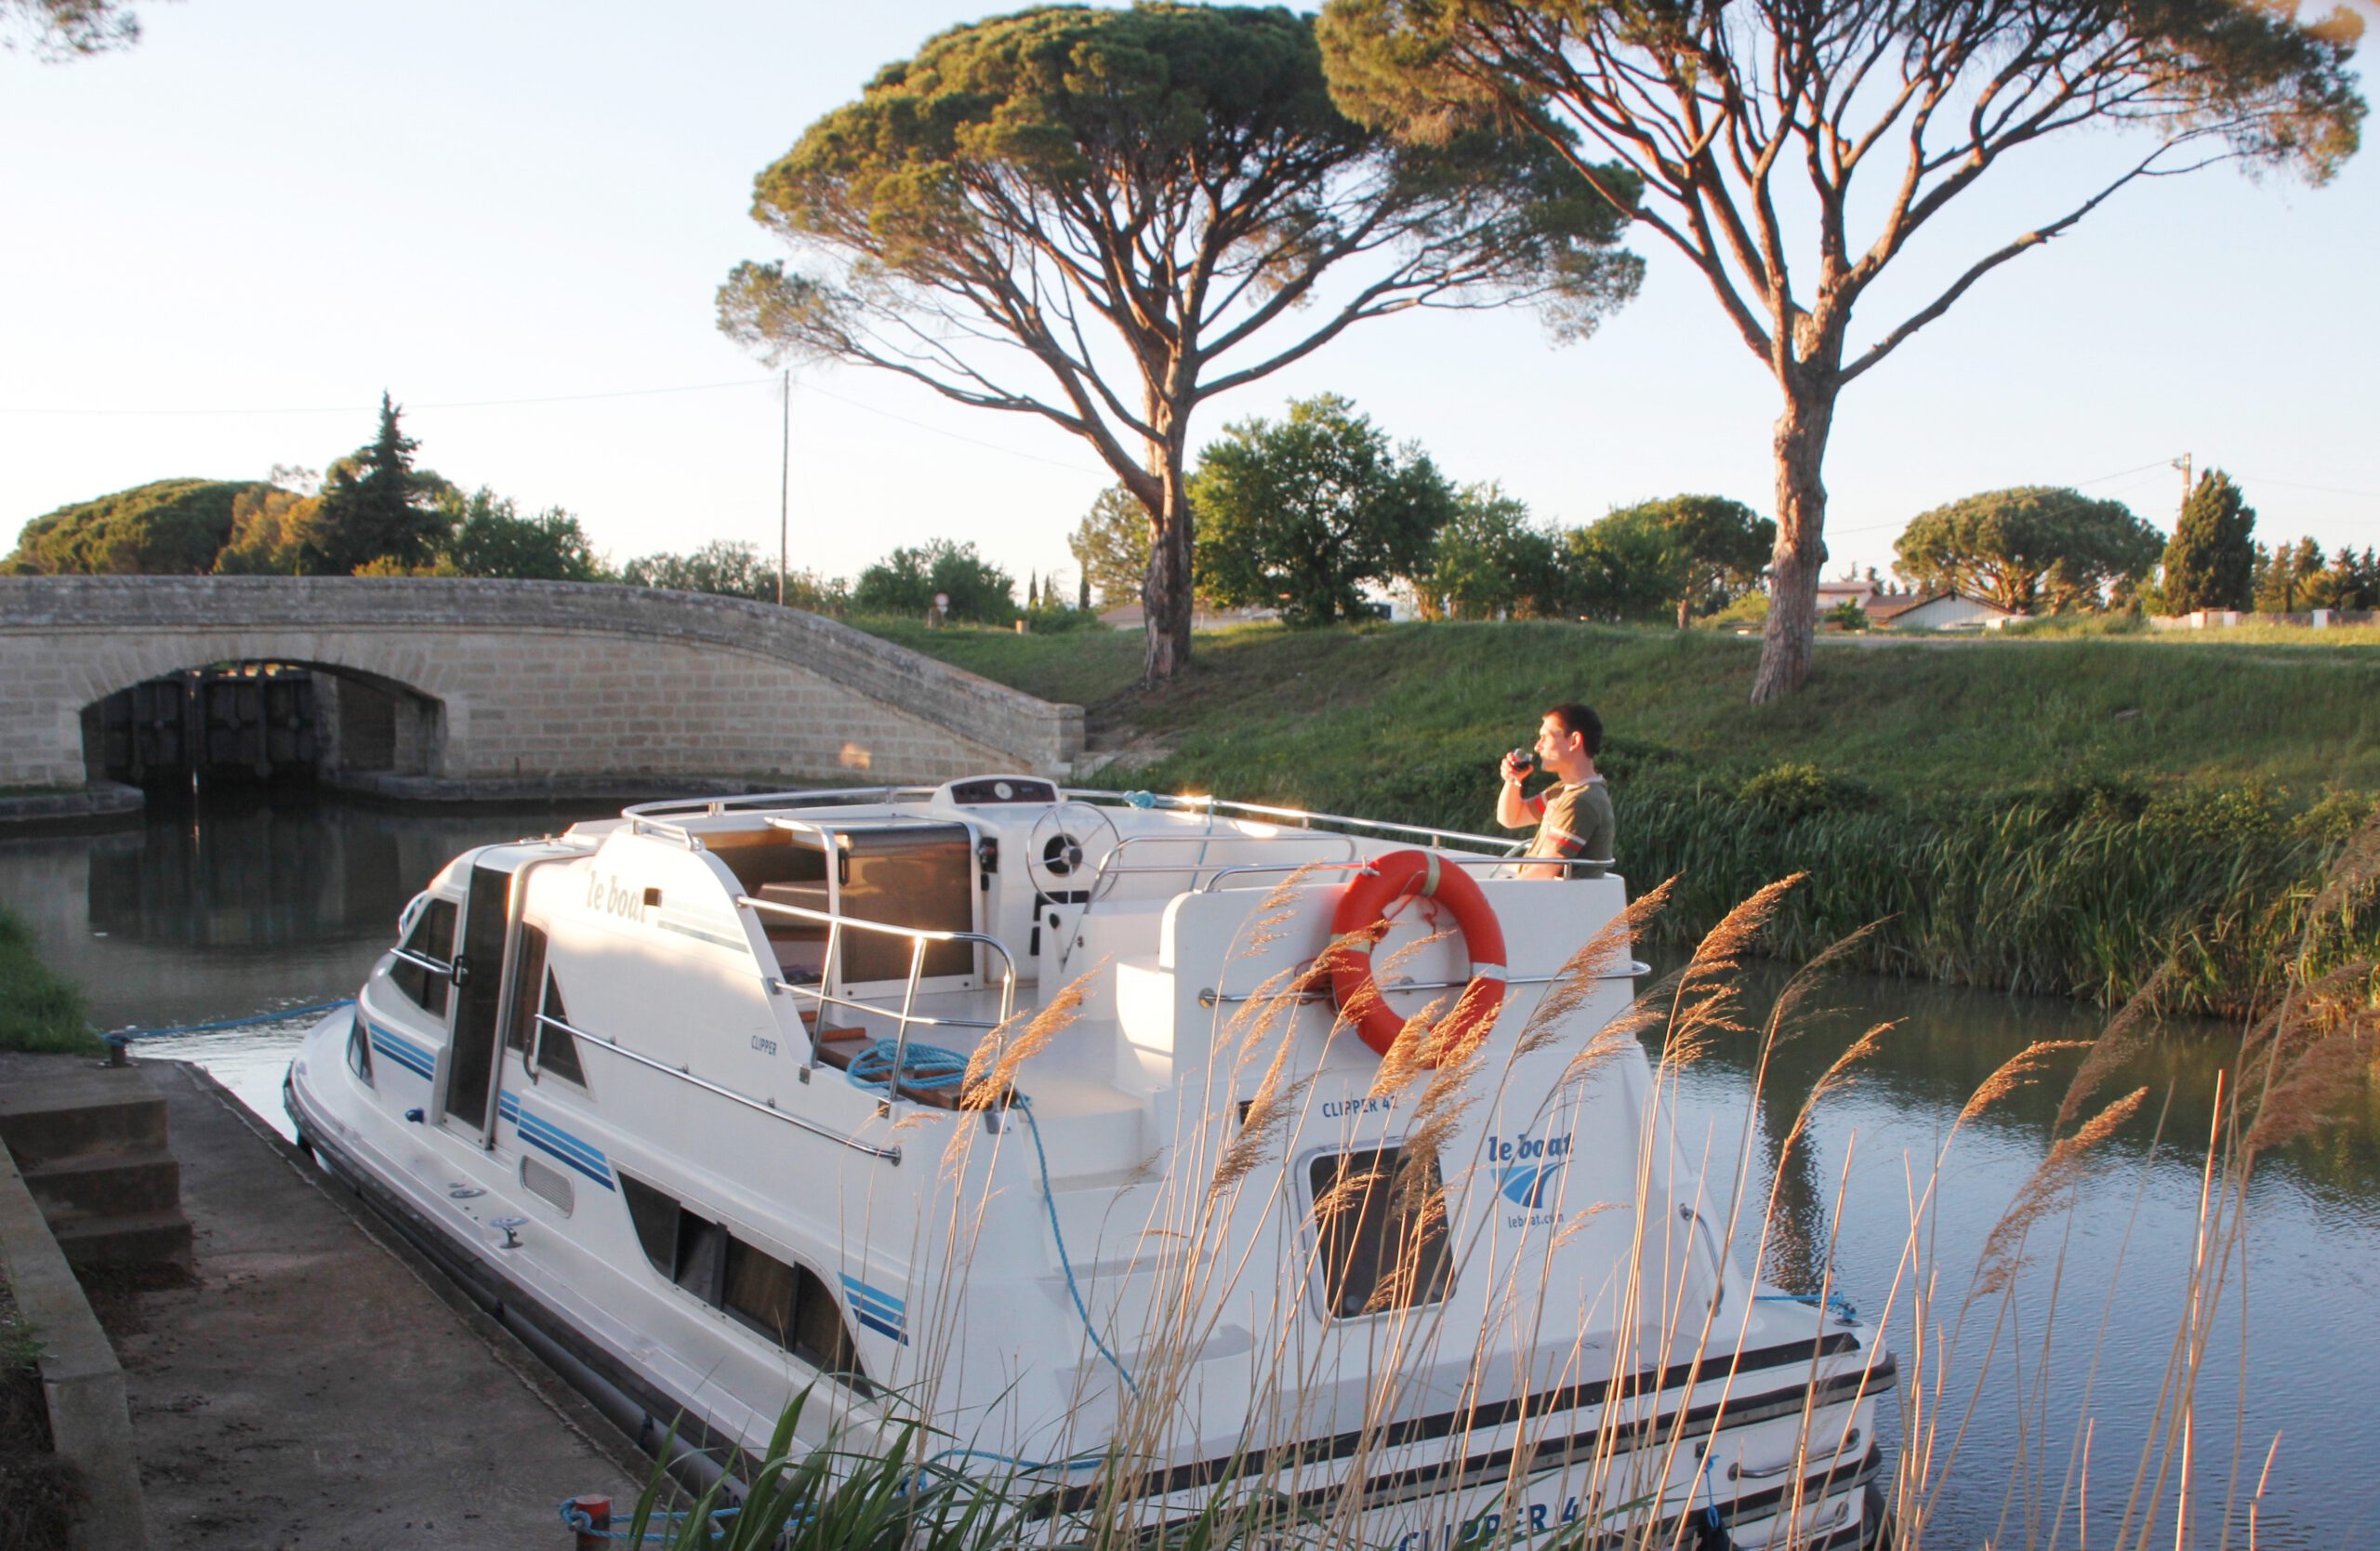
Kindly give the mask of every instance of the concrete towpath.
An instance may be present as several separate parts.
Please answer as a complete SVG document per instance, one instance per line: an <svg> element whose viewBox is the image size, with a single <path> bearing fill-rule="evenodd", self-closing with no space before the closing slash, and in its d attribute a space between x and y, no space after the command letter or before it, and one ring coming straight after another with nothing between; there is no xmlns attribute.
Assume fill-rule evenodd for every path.
<svg viewBox="0 0 2380 1551"><path fill-rule="evenodd" d="M152 1545L188 1551L341 1547L415 1551L534 1551L571 1544L555 1509L562 1499L588 1491L632 1501L644 1477L630 1448L593 1411L288 1144L196 1068L161 1062L147 1068L167 1098L172 1149L181 1162L183 1206L194 1227L195 1285L139 1293L110 1318L126 1376Z"/></svg>

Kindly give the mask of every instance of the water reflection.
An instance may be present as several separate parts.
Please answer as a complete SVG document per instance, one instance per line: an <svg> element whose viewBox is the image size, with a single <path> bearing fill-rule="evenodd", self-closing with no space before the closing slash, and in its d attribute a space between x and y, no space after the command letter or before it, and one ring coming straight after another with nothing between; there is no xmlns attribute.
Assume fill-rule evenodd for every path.
<svg viewBox="0 0 2380 1551"><path fill-rule="evenodd" d="M2150 1435L2186 1310L2217 1076L2237 1049L2238 1029L2202 1023L2164 1029L2109 1080L2083 1114L2137 1087L2149 1091L2138 1115L2108 1141L2069 1201L2029 1234L2014 1300L1964 1303L1990 1234L2043 1160L2081 1051L2053 1056L2041 1076L1951 1132L1966 1099L2005 1061L2036 1040L2090 1040L2104 1021L2092 1008L1907 984L1853 980L1833 988L1833 1010L1809 1019L1770 1053L1766 1087L1749 1103L1759 1045L1752 1037L1721 1042L1679 1077L1678 1132L1688 1155L1708 1158L1719 1205L1740 1160L1747 1197L1737 1248L1747 1259L1760 1251L1762 1209L1774 1190L1763 1276L1797 1292L1830 1284L1886 1327L1907 1376L1935 1363L1942 1412L1934 1466L1949 1479L1929 1544L2047 1544L2064 1481L2080 1478L2088 1437L2089 1544L2112 1532ZM2380 1290L2380 1162L2369 1072L2336 1123L2263 1160L2251 1187L2247 1270L2228 1276L2209 1329L2198 1390L2191 1531L2176 1541L2168 1477L2160 1544L2215 1545L2235 1479L2241 1514L2279 1437L2259 1514L2259 1546L2313 1547L2380 1543L2380 1488L2367 1486L2380 1446L2355 1423L2380 1376L2380 1360L2360 1335ZM1857 1038L1883 1018L1897 1024L1848 1085L1819 1104L1803 1135L1784 1150L1811 1087ZM1935 1290L1923 1343L1912 1338L1910 1292L1921 1275ZM1765 1014L1784 976L1755 973L1748 1011ZM2079 1543L2070 1489L2061 1544Z"/></svg>
<svg viewBox="0 0 2380 1551"><path fill-rule="evenodd" d="M138 830L91 836L58 836L0 841L0 896L31 923L53 963L86 988L101 1027L149 1027L205 1021L350 994L390 939L401 908L454 854L476 843L556 830L576 818L617 811L607 803L455 813L395 810L284 789L198 800L178 793L157 796Z"/></svg>

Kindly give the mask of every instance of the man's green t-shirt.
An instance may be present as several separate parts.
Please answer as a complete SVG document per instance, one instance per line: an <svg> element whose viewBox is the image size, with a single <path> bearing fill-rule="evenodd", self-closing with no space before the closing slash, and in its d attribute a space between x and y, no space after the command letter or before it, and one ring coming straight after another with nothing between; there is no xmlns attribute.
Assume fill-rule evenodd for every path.
<svg viewBox="0 0 2380 1551"><path fill-rule="evenodd" d="M1543 807L1540 827L1526 855L1532 857L1584 858L1598 865L1567 868L1572 878L1601 877L1615 854L1615 815L1603 777L1599 776L1576 785L1557 785L1540 795Z"/></svg>

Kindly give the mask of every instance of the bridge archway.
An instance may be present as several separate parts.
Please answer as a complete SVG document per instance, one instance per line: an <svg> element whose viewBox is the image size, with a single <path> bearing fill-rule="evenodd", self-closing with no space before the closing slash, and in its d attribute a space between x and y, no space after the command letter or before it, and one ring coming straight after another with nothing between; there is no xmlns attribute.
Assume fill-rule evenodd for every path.
<svg viewBox="0 0 2380 1551"><path fill-rule="evenodd" d="M277 655L267 658L191 664L142 679L84 704L78 714L86 780L151 785L224 780L306 779L344 775L430 776L442 767L447 710L443 699L392 677L345 663Z"/></svg>

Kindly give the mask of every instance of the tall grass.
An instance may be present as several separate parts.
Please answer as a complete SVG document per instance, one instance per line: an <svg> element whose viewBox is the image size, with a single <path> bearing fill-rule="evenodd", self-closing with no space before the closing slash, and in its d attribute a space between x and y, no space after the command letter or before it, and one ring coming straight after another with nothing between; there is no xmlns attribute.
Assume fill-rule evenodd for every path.
<svg viewBox="0 0 2380 1551"><path fill-rule="evenodd" d="M1831 793L1812 776L1789 769L1737 787L1650 784L1630 795L1624 810L1629 852L1683 881L1675 924L1709 919L1751 879L1805 868L1812 876L1770 928L1769 946L1786 958L1805 957L1869 922L1879 923L1858 948L1859 965L1874 971L2026 992L2071 995L2116 1005L2154 982L2163 1007L2240 1014L2268 1004L2294 971L2328 969L2380 950L2380 893L2367 883L2326 893L2326 881L2375 802L2360 794L2338 794L2301 810L2264 785L2154 791L2118 784L2036 790L1922 809Z"/></svg>
<svg viewBox="0 0 2380 1551"><path fill-rule="evenodd" d="M93 1053L101 1048L89 1027L86 1002L79 988L49 968L41 956L29 926L4 906L0 906L0 1049L36 1052Z"/></svg>
<svg viewBox="0 0 2380 1551"><path fill-rule="evenodd" d="M1289 1049L1290 1014L1335 953L1279 975L1219 1026L1213 1091L1185 1096L1228 1116L1233 1094L1255 1094L1237 1123L1183 1129L1183 1152L1145 1215L1153 1292L1137 1324L1106 1331L1132 1360L1135 1385L1108 1410L1086 1405L1074 1465L961 1474L920 1419L872 1452L840 1442L797 1456L790 1409L739 1517L716 1519L716 1492L676 1526L674 1545L884 1546L909 1541L939 1551L1157 1545L1186 1551L1362 1545L1360 1484L1395 1452L1395 1421L1418 1408L1417 1376L1443 1357L1460 1365L1461 1392L1489 1399L1538 1382L1494 1354L1498 1333L1560 1354L1565 1336L1541 1325L1557 1247L1615 1212L1633 1220L1616 1253L1612 1351L1574 1341L1559 1363L1564 1382L1623 1378L1652 1354L1691 1353L1698 1377L1749 1335L1750 1300L1716 1300L1712 1271L1666 1206L1683 1186L1668 1119L1695 1064L1721 1049L1747 1058L1746 1141L1732 1176L1699 1180L1689 1199L1762 1266L1792 1226L1778 1201L1787 1159L1894 1029L1871 1028L1792 1101L1765 1190L1753 1183L1750 1139L1777 1056L1821 1013L1829 976L1869 959L1881 930L1857 931L1814 957L1760 1018L1748 1013L1744 972L1813 882L1795 876L1731 908L1678 970L1599 1028L1574 1018L1598 975L1656 927L1670 891L1654 891L1579 953L1525 1026L1490 1046L1448 1044L1442 1003L1416 1015L1381 1064L1372 1093L1402 1095L1407 1160L1395 1180L1406 1265L1447 1225L1448 1190L1482 1165L1465 1147L1466 1116L1513 1098L1518 1065L1560 1052L1558 1076L1535 1105L1540 1118L1591 1093L1610 1103L1612 1065L1640 1035L1658 1038L1633 1181L1596 1181L1597 1199L1562 1200L1558 1231L1504 1239L1488 1230L1450 1243L1459 1277L1489 1274L1513 1290L1482 1330L1449 1328L1442 1302L1396 1307L1371 1347L1356 1457L1319 1468L1289 1446L1329 1422L1321 1398L1345 1377L1306 1347L1304 1288L1349 1190L1301 1207L1283 1164L1322 1128ZM2247 1437L2243 1412L2202 1413L2213 1332L2246 1272L2248 1185L2260 1158L2323 1122L2349 1095L2380 1041L2370 958L2334 962L2323 924L2380 880L2380 818L2336 846L2263 1014L2245 1026L2204 1147L2201 1209L2190 1239L2131 1252L2182 1266L2182 1306L2164 1384L2147 1414L2119 1419L2144 1440L2135 1458L2094 1460L2096 1364L2052 1371L2051 1342L2063 1322L2118 1318L2115 1291L2067 1285L2064 1215L2118 1160L2114 1139L2156 1099L2118 1080L2151 1038L2167 980L2192 972L2178 961L2138 989L2096 1040L2030 1045L1977 1086L1930 1157L1906 1158L1910 1223L1891 1286L1861 1290L1879 1336L1900 1359L1891 1494L1900 1548L1952 1544L1933 1529L1953 1496L2006 1502L1995 1546L2254 1545L2259 1483L2279 1440ZM1648 1426L1612 1403L1590 1446L1541 1460L1542 1420L1515 1451L1498 1502L1461 1526L1466 1546L1671 1548L1705 1544L1699 1523L1676 1512L1675 1467L1696 1445L1682 1418ZM1195 1362L1228 1301L1272 1309L1236 1467L1197 1511L1150 1518L1147 1470L1182 1452ZM1956 1176L1971 1123L2019 1093L2066 1075L2065 1090L2040 1164L2016 1191L1970 1266L1947 1266L1937 1246L1938 1194ZM972 1067L967 1107L988 1107L1032 1085L1033 1060L1072 1016L1070 994L985 1041ZM1604 1517L1532 1533L1514 1506L1544 1470L1563 1469ZM1792 1478L1845 1464L1842 1438L1804 1407ZM1963 1456L1981 1427L2018 1430L2007 1481L1979 1480ZM959 1123L945 1159L945 1180L985 1179L968 1165L1016 1132ZM959 1271L985 1225L984 1198L955 1198L948 1231ZM1295 879L1251 921L1243 953L1283 926ZM1246 1284L1260 1245L1280 1251L1278 1287ZM2071 1436L2052 1435L2052 1392L2075 1416ZM1797 1498L1780 1547L1806 1544ZM931 1374L912 1398L920 1418L936 1411ZM1087 1490L1066 1509L1049 1496L1058 1479ZM2203 1484L2217 1455L2227 1485L2218 1498ZM641 1530L662 1494L657 1474L637 1521Z"/></svg>

